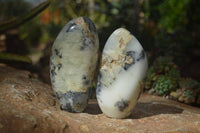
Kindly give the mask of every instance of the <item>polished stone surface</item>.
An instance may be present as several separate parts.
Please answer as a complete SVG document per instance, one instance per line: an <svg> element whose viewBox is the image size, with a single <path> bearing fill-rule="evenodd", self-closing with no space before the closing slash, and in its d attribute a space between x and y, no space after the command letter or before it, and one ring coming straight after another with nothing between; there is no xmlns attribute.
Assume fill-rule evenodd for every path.
<svg viewBox="0 0 200 133"><path fill-rule="evenodd" d="M99 43L97 34L95 26L92 21L88 18L84 17L79 17L72 20L66 24L60 32L55 41L53 45L50 60L50 72L51 82L54 90L61 106L61 109L71 112L82 112L86 108L89 96L91 85L92 87L92 81L94 77L94 74L96 67L98 56Z"/></svg>
<svg viewBox="0 0 200 133"><path fill-rule="evenodd" d="M145 52L141 45L135 37L127 30L123 28L119 28L113 32L107 41L105 46L103 50L101 63L96 93L98 102L103 113L104 113L109 117L118 118L122 118L126 117L130 115L138 99L143 88L144 80L145 79L148 66L147 59Z"/></svg>

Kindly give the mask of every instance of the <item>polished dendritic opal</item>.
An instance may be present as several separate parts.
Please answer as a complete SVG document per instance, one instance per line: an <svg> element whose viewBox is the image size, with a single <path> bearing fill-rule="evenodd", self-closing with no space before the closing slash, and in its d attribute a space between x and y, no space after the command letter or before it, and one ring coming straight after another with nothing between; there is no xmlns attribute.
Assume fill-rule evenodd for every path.
<svg viewBox="0 0 200 133"><path fill-rule="evenodd" d="M103 113L109 117L116 118L124 118L128 116L132 113L133 109L136 104L144 85L144 80L146 76L148 65L146 54L141 45L135 37L127 30L123 28L119 28L113 32L107 41L103 50L101 63L100 70L98 77L97 89L96 92L98 103Z"/></svg>
<svg viewBox="0 0 200 133"><path fill-rule="evenodd" d="M68 22L63 28L58 35L53 45L51 53L50 62L50 73L51 81L55 94L59 101L61 109L71 112L82 112L86 108L88 101L93 78L94 78L94 74L96 67L98 56L99 42L98 37L94 23L88 18L84 17L78 17Z"/></svg>

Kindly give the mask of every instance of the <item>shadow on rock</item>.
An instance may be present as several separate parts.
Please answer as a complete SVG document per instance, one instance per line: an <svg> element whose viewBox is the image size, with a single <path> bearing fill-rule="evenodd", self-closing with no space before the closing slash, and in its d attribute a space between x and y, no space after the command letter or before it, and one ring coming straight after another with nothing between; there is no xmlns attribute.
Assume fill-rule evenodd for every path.
<svg viewBox="0 0 200 133"><path fill-rule="evenodd" d="M130 117L128 118L134 119L138 119L146 117L148 117L161 114L175 114L182 113L183 111L183 109L175 107L176 106L173 106L162 104L156 102L152 102L150 103L138 103L134 109Z"/></svg>
<svg viewBox="0 0 200 133"><path fill-rule="evenodd" d="M84 112L85 113L92 114L90 115L95 115L102 114L102 111L101 111L99 106L98 105L96 100L95 99L91 99L93 100L90 100L86 109Z"/></svg>
<svg viewBox="0 0 200 133"><path fill-rule="evenodd" d="M146 117L148 117L161 114L175 114L182 113L183 111L183 109L173 106L163 104L155 102L150 102L152 103L137 103L137 104L134 109L130 117L127 118L130 119L138 119ZM102 110L101 112L100 108L97 103L96 100L90 100L86 109L84 112L85 113L92 114L90 115L95 115L102 114Z"/></svg>

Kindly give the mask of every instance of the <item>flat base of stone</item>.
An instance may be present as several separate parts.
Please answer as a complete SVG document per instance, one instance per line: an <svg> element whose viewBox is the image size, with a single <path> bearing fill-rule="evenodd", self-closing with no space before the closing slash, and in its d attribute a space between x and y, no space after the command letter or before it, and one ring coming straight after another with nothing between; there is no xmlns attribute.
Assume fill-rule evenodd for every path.
<svg viewBox="0 0 200 133"><path fill-rule="evenodd" d="M134 132L165 132L169 133L180 132L200 132L200 108L193 107L188 105L182 104L175 101L169 100L163 97L154 96L146 94L142 94L130 117L123 119L114 119L106 117L101 111L95 99L89 101L88 108L82 113L71 113L60 110L58 102L50 86L41 82L37 79L29 72L12 68L4 65L0 65L0 133L8 133L12 132L19 133L27 132L31 133L46 132L62 132L67 133L82 132L91 133L89 132L104 133L116 132L118 133L125 132L129 133Z"/></svg>

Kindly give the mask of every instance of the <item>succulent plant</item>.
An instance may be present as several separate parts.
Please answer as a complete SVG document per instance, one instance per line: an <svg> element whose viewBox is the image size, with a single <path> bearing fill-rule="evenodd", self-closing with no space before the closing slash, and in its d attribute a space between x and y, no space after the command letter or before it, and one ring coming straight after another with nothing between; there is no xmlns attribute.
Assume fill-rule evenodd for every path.
<svg viewBox="0 0 200 133"><path fill-rule="evenodd" d="M158 78L163 75L169 77L164 79L166 79L170 78L170 80L174 80L174 82L175 82L180 79L180 70L179 70L177 65L173 63L173 59L169 57L161 56L157 58L156 58L154 62L153 63L153 64L149 69L147 76L146 84L145 85L145 89L149 90L149 89L153 87L154 82L157 82ZM154 90L153 92L152 89L150 93L154 93Z"/></svg>
<svg viewBox="0 0 200 133"><path fill-rule="evenodd" d="M164 95L165 96L169 95L171 98L184 103L189 104L193 104L200 105L200 83L195 80L188 78L181 78L179 67L174 63L173 62L173 58L161 56L157 58L156 58L152 65L150 67L148 72L146 81L145 85L145 89L147 89L150 94L158 95L162 96Z"/></svg>
<svg viewBox="0 0 200 133"><path fill-rule="evenodd" d="M171 78L167 76L163 75L159 76L157 80L153 83L153 86L151 90L150 91L151 94L152 92L156 94L161 96L162 95L168 95L171 91L176 89L177 87L177 82Z"/></svg>
<svg viewBox="0 0 200 133"><path fill-rule="evenodd" d="M181 80L179 82L179 86L182 88L186 88L187 89L192 88L197 91L199 90L199 86L200 86L199 82L190 78L181 78Z"/></svg>
<svg viewBox="0 0 200 133"><path fill-rule="evenodd" d="M180 72L178 68L174 67L172 68L167 72L166 71L166 75L172 78L173 78L173 79L178 81L179 80L181 76L180 77Z"/></svg>
<svg viewBox="0 0 200 133"><path fill-rule="evenodd" d="M200 104L198 100L199 100L200 90L200 83L195 80L188 78L181 78L180 82L179 80L179 85L180 89L177 90L170 93L170 96L174 99L187 104Z"/></svg>
<svg viewBox="0 0 200 133"><path fill-rule="evenodd" d="M173 72L180 73L179 69L178 71L178 66L173 62L173 58L164 56L159 56L161 57L156 58L153 64L153 66L157 74L166 74L170 72L173 73Z"/></svg>
<svg viewBox="0 0 200 133"><path fill-rule="evenodd" d="M195 101L195 95L196 95L194 91L191 89L183 89L183 93L182 94L178 99L178 101L183 102L187 104L194 103Z"/></svg>
<svg viewBox="0 0 200 133"><path fill-rule="evenodd" d="M155 71L154 73L154 68L151 66L148 71L147 78L145 84L145 89L150 89L151 88L154 81L156 81L159 75L156 75Z"/></svg>

